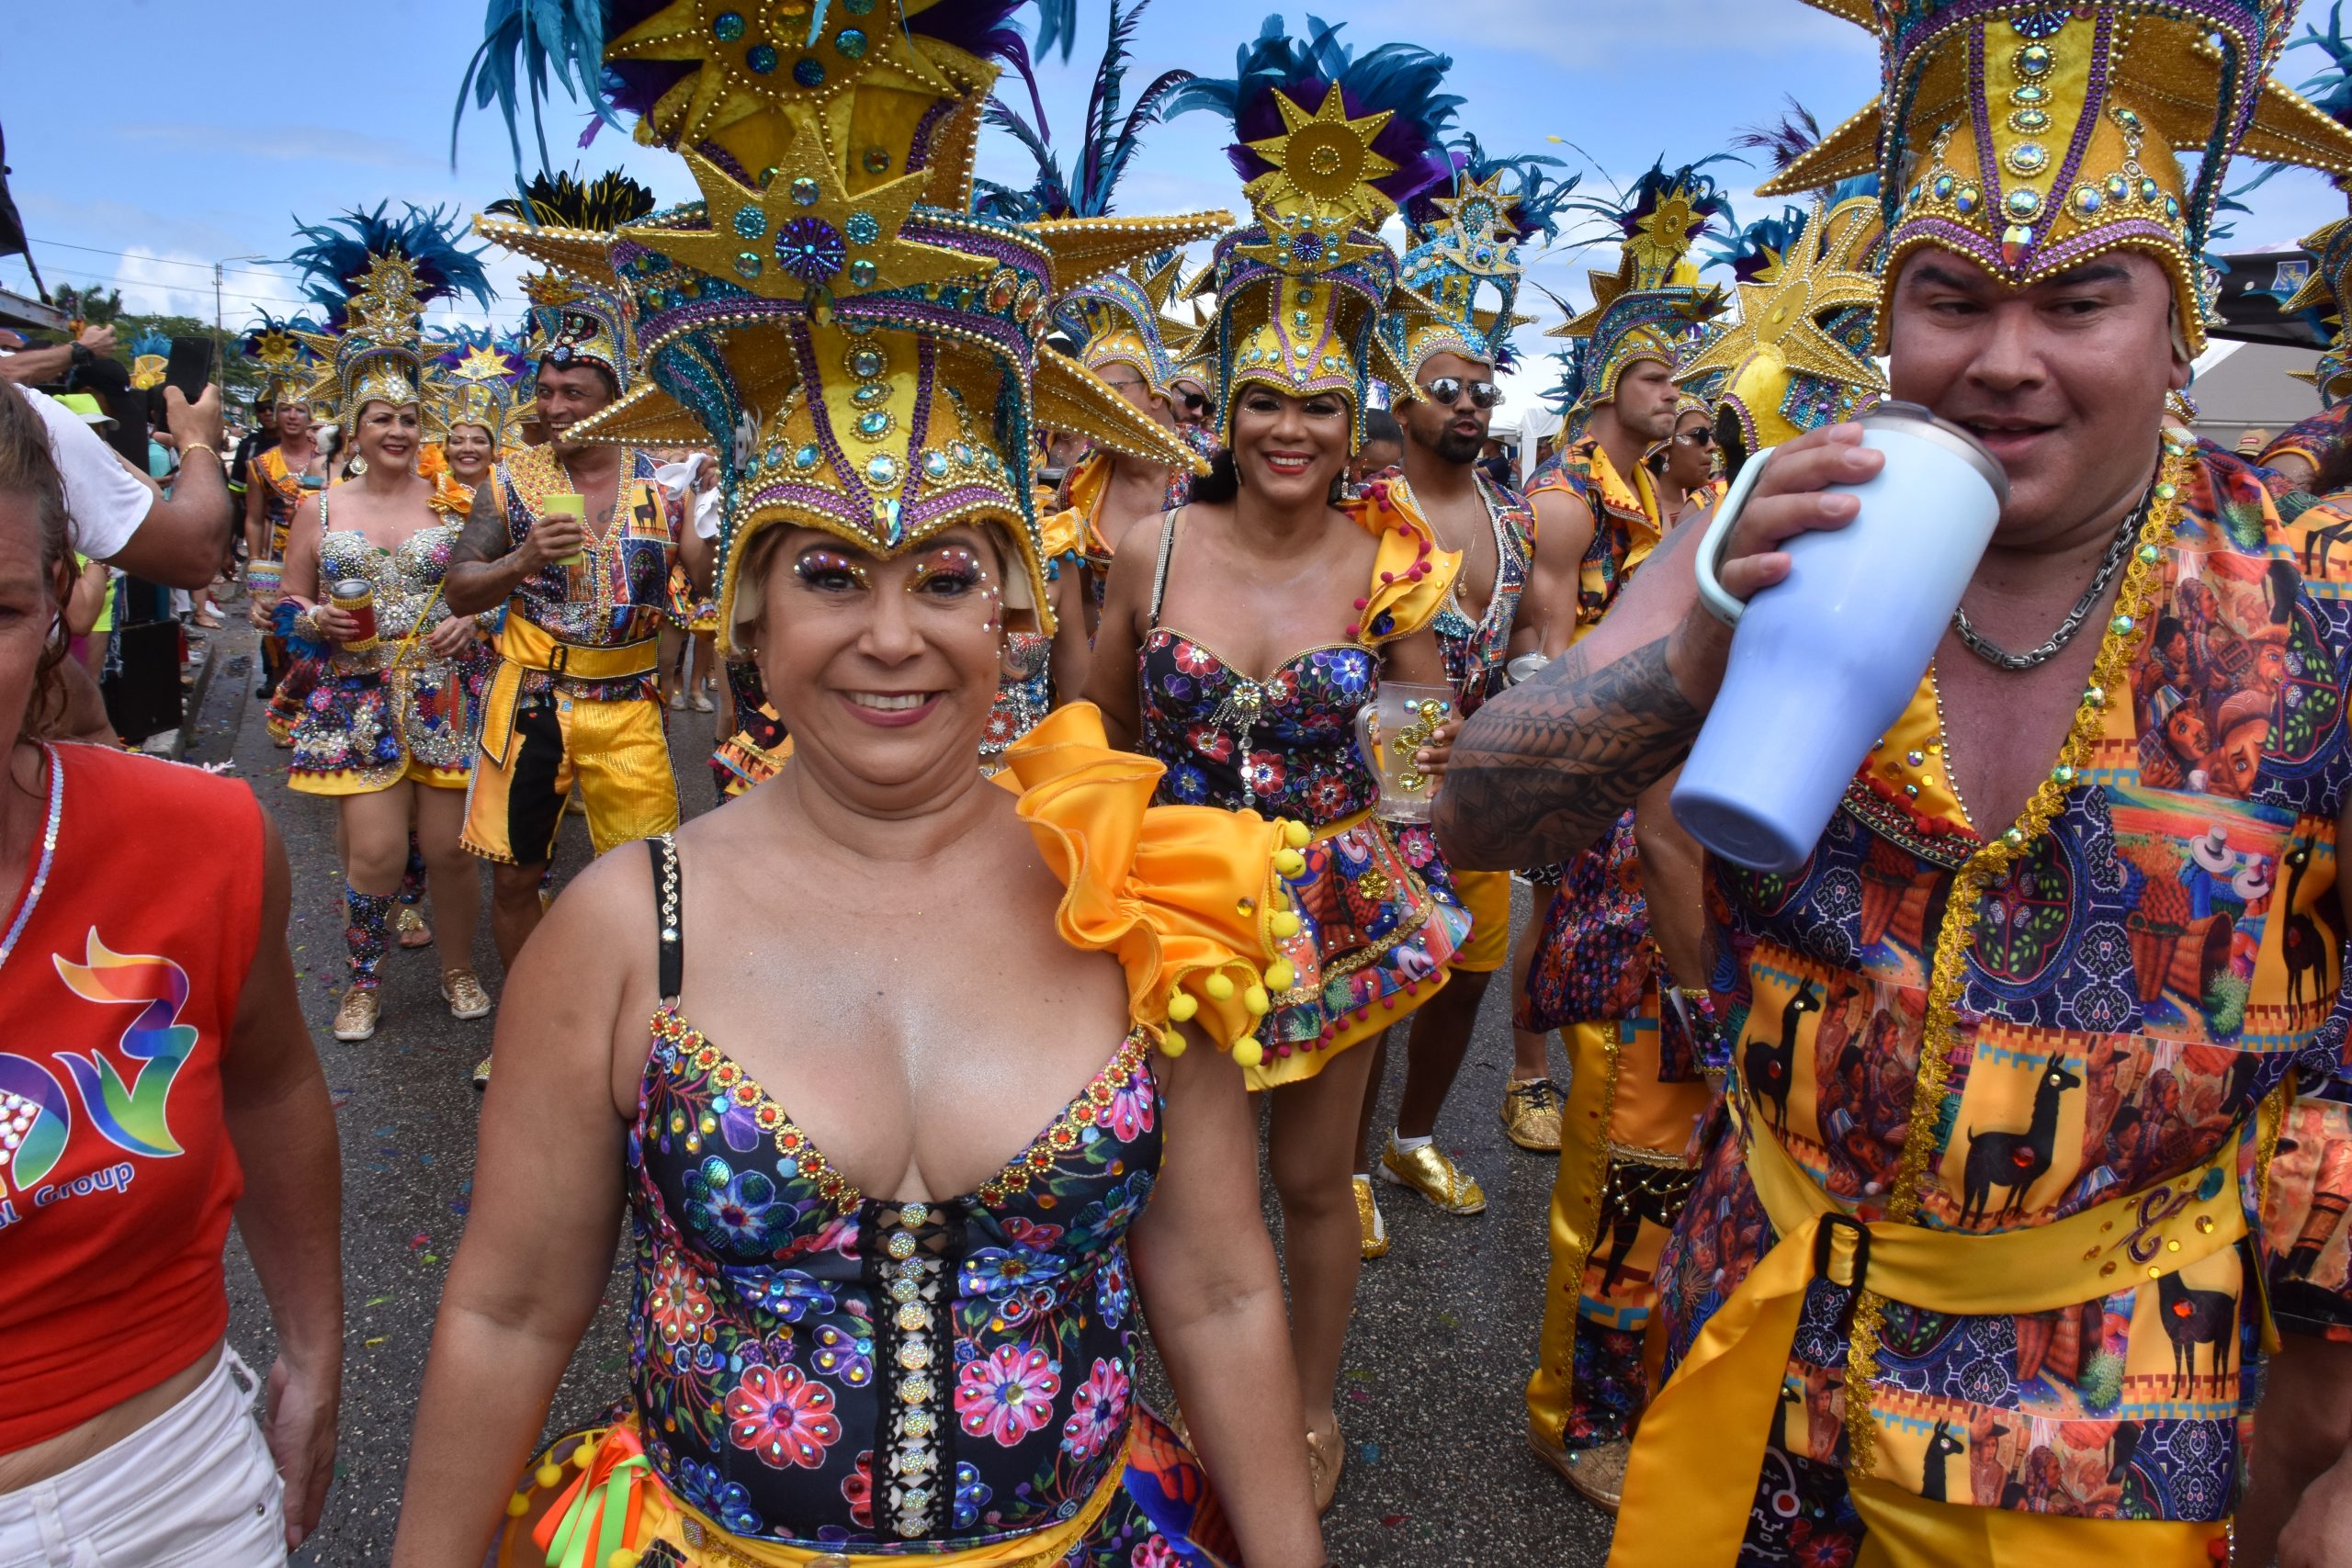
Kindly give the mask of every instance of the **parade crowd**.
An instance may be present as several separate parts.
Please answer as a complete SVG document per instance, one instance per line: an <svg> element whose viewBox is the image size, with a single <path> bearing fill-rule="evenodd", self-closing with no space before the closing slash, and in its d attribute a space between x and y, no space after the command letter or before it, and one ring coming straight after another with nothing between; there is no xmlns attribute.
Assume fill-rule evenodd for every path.
<svg viewBox="0 0 2352 1568"><path fill-rule="evenodd" d="M1579 1507L1615 1515L1611 1564L2352 1565L2352 886L2335 867L2352 779L2352 218L2321 229L2287 313L2322 322L2318 414L2248 452L2200 439L2188 379L2216 317L2209 250L2233 159L2352 188L2352 45L2280 0L1815 1L1877 39L1886 94L1824 135L1804 114L1754 134L1785 211L1741 225L1712 148L1678 149L1621 191L1484 142L1439 51L1269 17L1225 77L1170 72L1119 118L1134 4L1118 1L1073 179L1007 90L1073 34L1069 1L839 0L809 6L497 3L459 91L517 128L552 82L684 162L701 199L665 209L627 175L539 172L481 215L366 204L298 228L307 308L243 335L262 385L232 447L219 391L155 388L161 473L124 461L74 378L114 345L89 335L0 357L0 878L17 888L0 932L0 1568L281 1562L317 1524L334 1467L344 1339L338 1132L289 952L287 852L247 784L117 744L107 638L126 584L247 614L290 789L333 801L345 911L334 1039L349 1048L417 1026L380 1004L388 952L432 949L453 1017L496 1020L467 1228L438 1306L391 1557L395 1564L1313 1568L1347 1453L1338 1384L1360 1269L1390 1249L1383 1202L1476 1214L1487 1198L1434 1135L1498 974L1515 1059L1495 1112L1514 1145L1557 1156L1544 1313L1525 1344L1525 1438ZM1946 526L1898 478L1899 426L1973 466L1989 537L1924 669L1826 616L1769 700L1834 705L1891 678L1894 715L1786 863L1709 837L1674 793L1702 733L1737 734L1749 783L1802 765L1753 715L1733 626L1847 528ZM1617 249L1559 336L1561 431L1513 461L1492 429L1530 263L1600 225ZM1135 215L1114 199L1153 121L1220 116L1248 211ZM602 1419L548 1438L549 1405L604 1293L623 1233L629 1354ZM223 1252L233 1223L267 1302L277 1357L258 1372L231 1345ZM427 332L434 301L499 310L478 241L528 263L511 328ZM673 773L670 714L715 712L710 784ZM974 176L984 125L1034 148L1034 188ZM597 857L560 886L552 867L568 809ZM1404 1066L1394 1122L1373 1114L1388 1052Z"/></svg>

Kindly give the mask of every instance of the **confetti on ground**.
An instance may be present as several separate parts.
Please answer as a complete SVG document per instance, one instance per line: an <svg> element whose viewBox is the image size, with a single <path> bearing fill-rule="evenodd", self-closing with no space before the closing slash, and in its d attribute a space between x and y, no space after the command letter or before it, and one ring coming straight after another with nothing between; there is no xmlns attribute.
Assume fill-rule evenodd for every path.
<svg viewBox="0 0 2352 1568"><path fill-rule="evenodd" d="M1381 1523L1386 1528L1396 1529L1408 1522L1410 1516L1399 1514L1382 1515Z"/></svg>
<svg viewBox="0 0 2352 1568"><path fill-rule="evenodd" d="M370 1299L364 1303L364 1307L370 1308L384 1304L391 1301L391 1297L388 1295L379 1295Z"/></svg>
<svg viewBox="0 0 2352 1568"><path fill-rule="evenodd" d="M430 1239L428 1234L420 1232L416 1234L410 1239L409 1246L411 1250L418 1250L427 1246Z"/></svg>
<svg viewBox="0 0 2352 1568"><path fill-rule="evenodd" d="M1360 1446L1360 1458L1363 1463L1376 1463L1380 1461L1381 1452L1378 1443L1366 1441Z"/></svg>
<svg viewBox="0 0 2352 1568"><path fill-rule="evenodd" d="M364 1341L365 1346L368 1348L379 1346L386 1342L388 1337L379 1336L368 1338Z"/></svg>

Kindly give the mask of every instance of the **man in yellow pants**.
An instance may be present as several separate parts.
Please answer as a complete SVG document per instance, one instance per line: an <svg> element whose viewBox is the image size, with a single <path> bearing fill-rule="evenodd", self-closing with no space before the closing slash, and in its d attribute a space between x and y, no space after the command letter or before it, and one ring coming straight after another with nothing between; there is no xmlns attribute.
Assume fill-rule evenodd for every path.
<svg viewBox="0 0 2352 1568"><path fill-rule="evenodd" d="M616 401L634 375L629 307L615 288L551 271L527 279L537 358L536 412L549 439L505 457L481 488L446 578L445 595L454 613L478 613L506 605L498 664L484 704L465 840L470 851L493 863L492 937L508 966L541 916L539 890L568 793L578 784L596 852L671 830L680 821L678 797L653 677L673 562L683 558L698 592L709 581L711 550L654 479L655 460L641 450L571 439L571 431ZM511 231L533 238L560 231L485 222L485 231L505 242Z"/></svg>
<svg viewBox="0 0 2352 1568"><path fill-rule="evenodd" d="M1611 1561L1615 1568L1724 1568L1745 1562L2190 1568L2224 1552L2263 1357L2261 1202L2290 1077L2328 1077L2347 1065L2335 987L2290 968L2287 935L2337 889L2333 852L2352 793L2346 708L2352 624L2307 585L2259 472L2164 427L2166 393L2186 384L2211 301L2200 255L2229 156L2237 150L2352 174L2352 136L2268 79L2294 7L2252 0L2097 0L2049 10L1934 0L1868 10L1823 0L1841 16L1883 18L1887 98L1789 165L1781 189L1879 173L1890 227L1874 333L1894 399L1924 406L1974 439L2006 494L1991 543L1906 709L1880 737L1801 869L1780 876L1713 863L1713 993L1728 1111L1662 1255L1652 1346L1667 1374L1637 1428ZM1691 530L1668 537L1600 627L1536 682L1502 695L1464 727L1437 804L1439 840L1456 865L1580 851L1682 758L1723 682L1731 636L1697 601ZM1719 576L1736 599L1781 583L1790 536L1848 524L1901 527L1848 492L1890 462L1841 423L1780 447L1729 538ZM2194 704L2222 742L2192 770L2170 763L2159 714ZM2168 620L2189 631L2169 656L2150 632ZM1841 701L1838 676L1815 671L1822 703Z"/></svg>

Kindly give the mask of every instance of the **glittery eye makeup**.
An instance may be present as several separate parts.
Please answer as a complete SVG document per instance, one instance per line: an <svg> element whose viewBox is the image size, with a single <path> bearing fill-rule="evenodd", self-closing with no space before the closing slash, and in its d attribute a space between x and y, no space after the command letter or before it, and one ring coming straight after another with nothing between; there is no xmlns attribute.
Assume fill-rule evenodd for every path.
<svg viewBox="0 0 2352 1568"><path fill-rule="evenodd" d="M806 550L795 562L795 572L805 584L820 590L838 589L853 585L864 589L871 587L871 578L865 565L836 551L821 548Z"/></svg>
<svg viewBox="0 0 2352 1568"><path fill-rule="evenodd" d="M944 545L922 553L907 582L908 592L951 597L989 584L989 573L975 551L959 545Z"/></svg>

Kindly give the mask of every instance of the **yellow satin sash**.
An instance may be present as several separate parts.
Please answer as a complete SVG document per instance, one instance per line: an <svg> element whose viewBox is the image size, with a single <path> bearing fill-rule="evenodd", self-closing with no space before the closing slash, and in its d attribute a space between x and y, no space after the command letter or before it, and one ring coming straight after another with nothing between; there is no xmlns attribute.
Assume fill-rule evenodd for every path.
<svg viewBox="0 0 2352 1568"><path fill-rule="evenodd" d="M1641 1418L1608 1568L1726 1568L1737 1559L1807 1285L1817 1274L1928 1312L1975 1315L2021 1314L2061 1310L2175 1272L2232 1247L2248 1232L2235 1174L2245 1137L2256 1137L2281 1114L2281 1097L2273 1093L2246 1124L2200 1168L2164 1184L2187 1201L2166 1206L2152 1224L2139 1218L2145 1193L2124 1194L2052 1224L1996 1234L1969 1234L1881 1222L1865 1224L1838 1206L1770 1133L1751 1119L1741 1095L1731 1100L1748 1175L1780 1240L1704 1325L1685 1359Z"/></svg>
<svg viewBox="0 0 2352 1568"><path fill-rule="evenodd" d="M519 700L524 671L538 671L587 681L616 680L652 672L658 663L658 643L654 638L605 648L564 643L515 609L511 609L499 637L500 663L485 698L481 744L483 752L496 765L504 766L512 739L514 713Z"/></svg>

